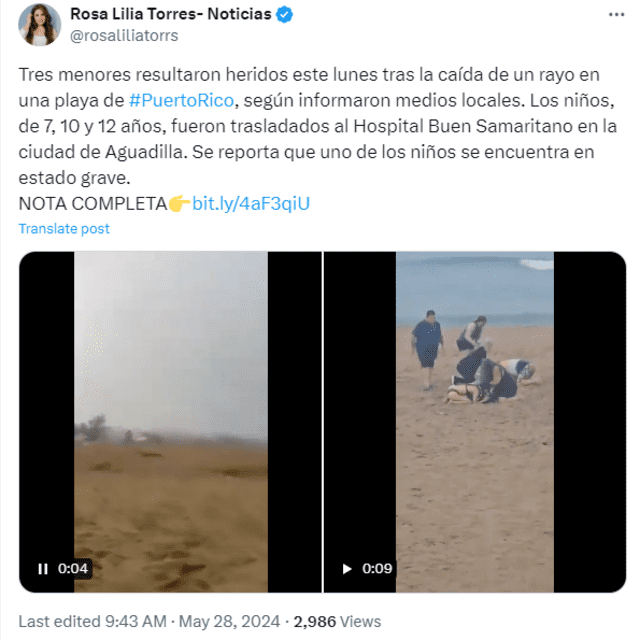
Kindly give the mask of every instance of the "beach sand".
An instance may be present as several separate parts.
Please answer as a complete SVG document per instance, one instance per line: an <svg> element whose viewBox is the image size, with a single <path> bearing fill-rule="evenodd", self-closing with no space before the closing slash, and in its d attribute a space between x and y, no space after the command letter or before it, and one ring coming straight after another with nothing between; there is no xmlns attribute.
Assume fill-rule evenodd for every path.
<svg viewBox="0 0 640 640"><path fill-rule="evenodd" d="M267 450L185 445L161 445L141 443L145 446L124 446L97 444L77 448L75 452L75 558L93 558L93 579L75 582L75 592L267 592Z"/></svg>
<svg viewBox="0 0 640 640"><path fill-rule="evenodd" d="M396 330L397 557L398 565L397 592L553 592L554 583L554 340L553 327L488 327L482 335L495 345L489 356L493 361L521 357L534 361L541 386L518 387L518 399L496 404L455 405L442 403L457 363L461 358L455 343L463 327L444 331L445 353L436 360L432 381L437 387L436 391L423 391L422 372L416 355L411 355L411 326Z"/></svg>

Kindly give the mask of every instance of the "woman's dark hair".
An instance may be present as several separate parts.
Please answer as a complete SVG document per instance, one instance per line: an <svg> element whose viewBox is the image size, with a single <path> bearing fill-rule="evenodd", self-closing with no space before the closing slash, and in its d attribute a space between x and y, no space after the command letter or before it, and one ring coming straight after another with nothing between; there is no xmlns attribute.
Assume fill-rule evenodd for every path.
<svg viewBox="0 0 640 640"><path fill-rule="evenodd" d="M45 21L43 26L45 31L45 36L47 39L47 44L51 44L54 40L54 34L52 18L45 5L41 4L36 4L31 11L31 20L25 40L30 44L33 44L33 40L35 32L39 25L36 22L35 17L35 13L37 10L41 10L45 17Z"/></svg>
<svg viewBox="0 0 640 640"><path fill-rule="evenodd" d="M487 319L486 317L481 315L474 321L475 323L482 322L487 323Z"/></svg>
<svg viewBox="0 0 640 640"><path fill-rule="evenodd" d="M436 316L435 311L431 310L429 310L428 312L427 310L426 317L432 316Z"/></svg>

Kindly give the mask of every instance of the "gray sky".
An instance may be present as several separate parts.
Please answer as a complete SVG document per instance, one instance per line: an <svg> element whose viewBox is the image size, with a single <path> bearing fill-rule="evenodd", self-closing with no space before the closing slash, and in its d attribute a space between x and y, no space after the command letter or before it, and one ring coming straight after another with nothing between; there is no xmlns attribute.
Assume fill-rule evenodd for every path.
<svg viewBox="0 0 640 640"><path fill-rule="evenodd" d="M142 430L208 435L226 434L267 440L267 254L254 252L76 252L75 260L75 422L79 423L103 412L109 425Z"/></svg>

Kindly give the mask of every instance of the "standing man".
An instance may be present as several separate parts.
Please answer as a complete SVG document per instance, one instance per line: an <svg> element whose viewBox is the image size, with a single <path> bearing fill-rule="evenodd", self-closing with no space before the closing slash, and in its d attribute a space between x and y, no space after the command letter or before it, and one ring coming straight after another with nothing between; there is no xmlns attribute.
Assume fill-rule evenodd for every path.
<svg viewBox="0 0 640 640"><path fill-rule="evenodd" d="M431 381L434 362L437 357L439 343L444 349L444 343L440 325L436 320L435 311L429 310L426 315L426 319L420 322L414 329L412 333L412 352L417 352L422 368L426 370L424 381L425 390L431 390L435 388Z"/></svg>

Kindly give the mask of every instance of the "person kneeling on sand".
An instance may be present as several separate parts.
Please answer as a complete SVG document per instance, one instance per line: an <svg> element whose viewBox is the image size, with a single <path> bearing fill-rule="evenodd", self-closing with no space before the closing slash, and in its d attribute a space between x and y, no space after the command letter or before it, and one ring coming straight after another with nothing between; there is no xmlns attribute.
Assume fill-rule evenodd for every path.
<svg viewBox="0 0 640 640"><path fill-rule="evenodd" d="M482 362L486 358L492 347L491 341L487 340L458 362L456 368L456 372L452 377L452 385L456 385L464 383L473 383L477 372Z"/></svg>
<svg viewBox="0 0 640 640"><path fill-rule="evenodd" d="M516 379L516 382L525 385L541 384L541 379L533 377L535 373L536 369L532 362L529 360L518 358L507 360L502 360L499 364L504 367L509 374Z"/></svg>
<svg viewBox="0 0 640 640"><path fill-rule="evenodd" d="M448 389L444 402L462 403L471 402L477 402L488 403L497 402L501 399L515 398L517 393L517 385L516 381L503 366L485 358L478 369L473 383L451 385Z"/></svg>

